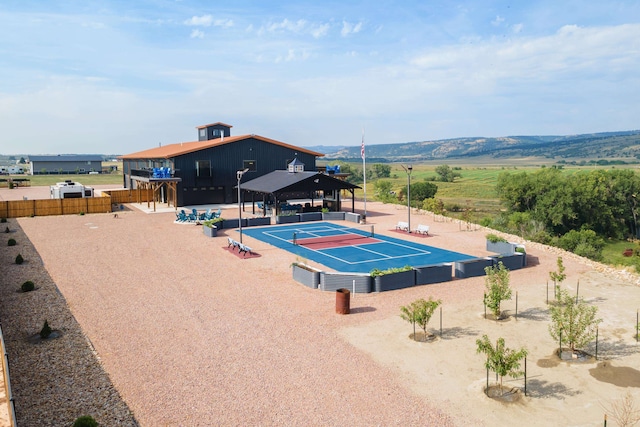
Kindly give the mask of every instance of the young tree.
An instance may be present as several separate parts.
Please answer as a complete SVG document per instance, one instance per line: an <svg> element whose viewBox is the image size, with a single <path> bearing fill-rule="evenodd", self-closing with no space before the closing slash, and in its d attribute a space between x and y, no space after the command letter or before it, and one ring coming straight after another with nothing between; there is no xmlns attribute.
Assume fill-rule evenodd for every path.
<svg viewBox="0 0 640 427"><path fill-rule="evenodd" d="M577 348L582 348L594 339L596 334L597 326L603 319L596 319L597 311L597 307L587 305L582 299L576 300L574 296L569 295L566 290L558 290L557 301L556 305L550 307L551 321L549 328L550 334L554 340L558 341L562 336L562 342L568 343L569 347L573 352Z"/></svg>
<svg viewBox="0 0 640 427"><path fill-rule="evenodd" d="M414 333L413 334L415 341L416 333L416 328L417 308L415 300L414 302L407 306L400 306L401 314L401 318L406 321L412 324Z"/></svg>
<svg viewBox="0 0 640 427"><path fill-rule="evenodd" d="M427 333L427 326L433 314L437 308L441 304L441 300L434 300L431 296L428 300L420 299L413 302L408 306L401 307L402 312L401 317L414 325L414 340L416 336L415 331L416 324L423 330L425 339L426 341Z"/></svg>
<svg viewBox="0 0 640 427"><path fill-rule="evenodd" d="M498 262L498 266L486 267L485 270L486 274L485 281L486 293L485 291L484 302L486 305L492 312L496 319L500 318L502 313L501 308L501 302L504 300L510 300L512 296L512 291L509 282L510 280L509 271L502 262Z"/></svg>
<svg viewBox="0 0 640 427"><path fill-rule="evenodd" d="M557 261L557 271L553 271L549 272L549 277L554 283L554 293L557 299L559 295L558 295L560 283L566 279L565 269L562 258L558 256Z"/></svg>
<svg viewBox="0 0 640 427"><path fill-rule="evenodd" d="M505 346L505 342L503 338L498 338L495 347L492 344L487 335L483 335L482 339L476 339L477 349L477 354L482 353L487 355L487 359L484 366L489 370L496 373L499 378L499 385L501 394L503 394L503 377L508 375L514 379L523 374L520 370L520 360L524 359L527 355L527 350L523 348L517 351L510 349Z"/></svg>

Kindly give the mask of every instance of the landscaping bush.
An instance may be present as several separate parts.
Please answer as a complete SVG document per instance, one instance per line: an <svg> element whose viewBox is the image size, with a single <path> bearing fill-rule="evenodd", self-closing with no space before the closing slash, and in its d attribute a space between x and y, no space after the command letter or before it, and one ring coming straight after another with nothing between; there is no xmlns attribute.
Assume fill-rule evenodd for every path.
<svg viewBox="0 0 640 427"><path fill-rule="evenodd" d="M91 416L87 415L80 417L76 419L72 427L98 427L99 425L95 419Z"/></svg>
<svg viewBox="0 0 640 427"><path fill-rule="evenodd" d="M29 292L34 290L35 288L35 284L31 281L25 281L21 286L21 287L22 292Z"/></svg>
<svg viewBox="0 0 640 427"><path fill-rule="evenodd" d="M10 231L9 227L7 226L5 229L5 233L9 233Z"/></svg>
<svg viewBox="0 0 640 427"><path fill-rule="evenodd" d="M23 263L24 261L24 259L21 254L18 254L15 259L15 263L19 265Z"/></svg>
<svg viewBox="0 0 640 427"><path fill-rule="evenodd" d="M52 331L49 325L47 320L45 320L43 327L39 333L41 338L44 339L48 338L51 335Z"/></svg>
<svg viewBox="0 0 640 427"><path fill-rule="evenodd" d="M7 221L7 219L5 218L0 218L0 223L6 223Z"/></svg>
<svg viewBox="0 0 640 427"><path fill-rule="evenodd" d="M8 241L8 246L15 246L17 242L16 241L15 239L11 238Z"/></svg>
<svg viewBox="0 0 640 427"><path fill-rule="evenodd" d="M381 270L376 268L375 268L370 272L370 276L373 277L380 276L388 274L397 273L412 270L412 266L407 265L403 267L388 268L390 269Z"/></svg>
<svg viewBox="0 0 640 427"><path fill-rule="evenodd" d="M492 233L486 235L486 238L489 242L494 243L503 242L507 242L507 240L506 239L496 235Z"/></svg>

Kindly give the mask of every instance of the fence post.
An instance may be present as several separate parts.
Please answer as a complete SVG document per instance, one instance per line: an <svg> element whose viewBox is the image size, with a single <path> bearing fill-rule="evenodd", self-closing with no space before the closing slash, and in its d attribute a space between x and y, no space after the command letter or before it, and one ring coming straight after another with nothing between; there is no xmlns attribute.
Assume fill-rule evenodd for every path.
<svg viewBox="0 0 640 427"><path fill-rule="evenodd" d="M524 393L526 397L527 395L527 359L525 356L524 363Z"/></svg>

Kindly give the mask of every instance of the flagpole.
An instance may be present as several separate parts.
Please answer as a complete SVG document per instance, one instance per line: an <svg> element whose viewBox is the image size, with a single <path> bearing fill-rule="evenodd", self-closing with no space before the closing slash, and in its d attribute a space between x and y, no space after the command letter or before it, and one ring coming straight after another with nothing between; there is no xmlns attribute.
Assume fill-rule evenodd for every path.
<svg viewBox="0 0 640 427"><path fill-rule="evenodd" d="M364 216L366 222L367 211L366 202L367 202L366 193L366 161L364 139L364 129L363 127L362 132L361 154L361 155L363 163L363 176L364 198Z"/></svg>

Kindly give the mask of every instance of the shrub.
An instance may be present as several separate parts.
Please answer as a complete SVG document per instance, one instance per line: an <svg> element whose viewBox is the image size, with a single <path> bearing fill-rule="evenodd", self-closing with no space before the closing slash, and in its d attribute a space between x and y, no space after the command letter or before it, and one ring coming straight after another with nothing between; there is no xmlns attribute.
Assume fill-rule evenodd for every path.
<svg viewBox="0 0 640 427"><path fill-rule="evenodd" d="M0 219L0 223L5 223L7 222L7 218L3 218L5 217L1 218Z"/></svg>
<svg viewBox="0 0 640 427"><path fill-rule="evenodd" d="M10 231L9 227L7 226L5 229L5 233L9 233Z"/></svg>
<svg viewBox="0 0 640 427"><path fill-rule="evenodd" d="M39 333L41 338L44 339L48 338L51 335L52 331L49 325L47 320L45 320L43 327Z"/></svg>
<svg viewBox="0 0 640 427"><path fill-rule="evenodd" d="M24 261L24 259L21 254L18 254L15 259L15 263L19 265L23 263Z"/></svg>
<svg viewBox="0 0 640 427"><path fill-rule="evenodd" d="M92 416L86 415L77 418L72 426L73 427L98 427L99 425L95 419Z"/></svg>
<svg viewBox="0 0 640 427"><path fill-rule="evenodd" d="M31 281L25 281L21 286L21 287L22 292L29 292L34 290L35 288L35 284Z"/></svg>
<svg viewBox="0 0 640 427"><path fill-rule="evenodd" d="M8 241L8 246L15 246L17 242L16 241L15 239L11 238Z"/></svg>
<svg viewBox="0 0 640 427"><path fill-rule="evenodd" d="M503 242L507 242L507 240L506 239L496 235L492 233L486 235L486 238L489 242L494 243Z"/></svg>
<svg viewBox="0 0 640 427"><path fill-rule="evenodd" d="M375 268L370 272L370 276L373 277L379 276L396 273L412 270L412 266L407 265L403 267L397 267L391 268L384 270L382 270Z"/></svg>

